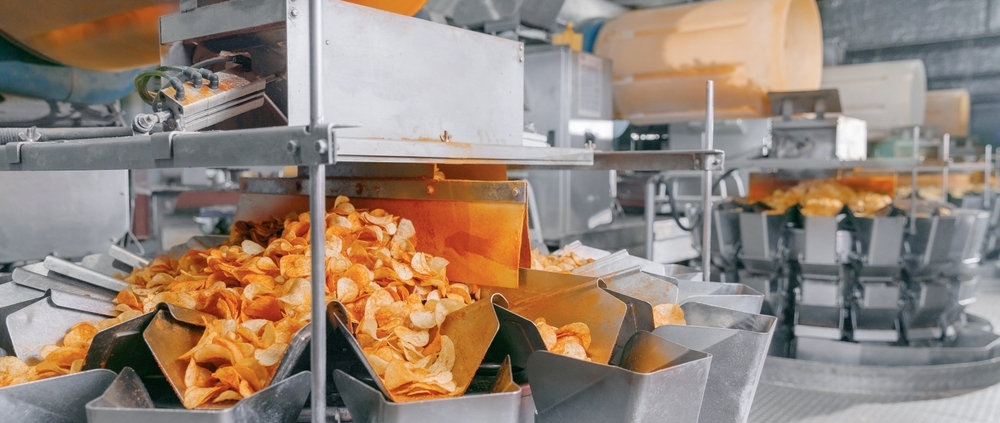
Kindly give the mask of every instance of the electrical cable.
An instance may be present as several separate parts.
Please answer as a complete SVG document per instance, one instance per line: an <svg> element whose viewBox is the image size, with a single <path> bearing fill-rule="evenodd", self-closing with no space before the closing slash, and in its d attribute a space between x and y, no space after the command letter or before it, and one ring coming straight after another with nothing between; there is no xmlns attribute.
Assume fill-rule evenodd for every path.
<svg viewBox="0 0 1000 423"><path fill-rule="evenodd" d="M668 188L666 188L666 194L668 198L668 203L671 209L670 214L672 218L679 228L685 231L690 232L694 229L700 226L705 213L704 211L690 226L685 226L680 220L676 204L676 200ZM716 187L726 178L734 172L738 170L738 168L731 168L725 172L712 183L712 192L708 195L712 195Z"/></svg>

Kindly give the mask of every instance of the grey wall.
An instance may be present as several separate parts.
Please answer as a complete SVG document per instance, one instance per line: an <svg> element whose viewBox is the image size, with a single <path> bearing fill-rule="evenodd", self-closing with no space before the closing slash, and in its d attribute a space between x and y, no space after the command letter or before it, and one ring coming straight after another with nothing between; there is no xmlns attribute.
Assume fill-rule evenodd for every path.
<svg viewBox="0 0 1000 423"><path fill-rule="evenodd" d="M1000 145L1000 0L818 0L822 16L824 39L840 38L846 48L844 64L911 59L923 59L926 67L929 89L964 88L969 90L972 102L971 133L979 137L980 141Z"/></svg>

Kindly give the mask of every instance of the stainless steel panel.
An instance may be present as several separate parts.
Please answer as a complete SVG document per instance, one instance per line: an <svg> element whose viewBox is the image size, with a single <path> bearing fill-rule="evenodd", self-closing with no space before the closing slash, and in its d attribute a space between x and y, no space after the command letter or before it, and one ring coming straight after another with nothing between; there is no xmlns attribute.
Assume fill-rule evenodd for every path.
<svg viewBox="0 0 1000 423"><path fill-rule="evenodd" d="M810 119L795 119L788 121L773 119L772 124L773 150L770 156L779 158L804 159L866 160L867 156L867 125L865 121L844 116L820 120Z"/></svg>
<svg viewBox="0 0 1000 423"><path fill-rule="evenodd" d="M881 217L879 218L859 218L856 222L858 228L857 232L866 266L898 266L902 248L903 237L907 221L907 217Z"/></svg>
<svg viewBox="0 0 1000 423"><path fill-rule="evenodd" d="M538 133L547 136L551 145L555 147L585 148L587 141L593 142L596 150L612 151L613 131L611 97L611 66L608 60L586 53L574 52L566 46L552 46L539 49L529 49L525 57L524 73L525 83L524 122ZM612 221L614 174L607 171L532 171L527 175L538 200L541 233L546 241L556 243L565 238L575 236Z"/></svg>
<svg viewBox="0 0 1000 423"><path fill-rule="evenodd" d="M850 248L850 242L842 242L842 237L847 236L837 229L838 223L835 217L816 217L810 216L805 218L804 228L806 242L803 257L799 257L801 262L813 264L825 264L830 265L840 263L839 254L843 248Z"/></svg>
<svg viewBox="0 0 1000 423"><path fill-rule="evenodd" d="M740 213L739 218L739 234L741 241L741 256L755 259L770 260L776 257L784 216L767 215L762 213Z"/></svg>
<svg viewBox="0 0 1000 423"><path fill-rule="evenodd" d="M842 286L836 281L828 281L808 279L803 279L800 285L801 295L800 304L806 305L832 307L839 307L842 302Z"/></svg>
<svg viewBox="0 0 1000 423"><path fill-rule="evenodd" d="M713 357L699 421L714 423L732 422L736 423L745 422L748 417L759 377L775 327L776 317L757 315L702 304L690 303L682 306L687 325L665 325L654 330L653 334L670 340L692 349L708 353Z"/></svg>
<svg viewBox="0 0 1000 423"><path fill-rule="evenodd" d="M0 205L0 263L24 260L36 260L52 254L62 257L79 257L105 251L130 228L128 171L103 171L98 172L62 172L0 173L0 184L4 197Z"/></svg>
<svg viewBox="0 0 1000 423"><path fill-rule="evenodd" d="M283 22L286 18L286 1L236 0L231 0L206 6L199 7L188 13L182 12L164 16L160 18L160 42L164 44L241 30L248 28L261 26Z"/></svg>
<svg viewBox="0 0 1000 423"><path fill-rule="evenodd" d="M509 145L521 145L523 126L523 46L517 42L340 1L322 1L323 25L322 67L324 71L323 114L328 121L362 126L342 132L345 137L371 139L419 140L437 143L446 131L455 142ZM289 13L286 23L288 76L288 117L290 125L305 124L309 121L309 69L307 63L309 39L308 35L309 9L298 6L298 17Z"/></svg>

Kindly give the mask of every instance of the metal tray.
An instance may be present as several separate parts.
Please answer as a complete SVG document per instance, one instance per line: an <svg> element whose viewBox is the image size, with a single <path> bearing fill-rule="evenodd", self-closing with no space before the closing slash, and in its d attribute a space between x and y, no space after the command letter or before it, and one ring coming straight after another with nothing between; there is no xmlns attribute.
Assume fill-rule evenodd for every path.
<svg viewBox="0 0 1000 423"><path fill-rule="evenodd" d="M309 396L311 375L308 371L299 373L279 382L273 384L225 409L189 410L178 408L157 408L139 377L131 368L125 368L102 395L86 404L86 421L90 423L171 423L180 422L203 423L262 423L295 422Z"/></svg>
<svg viewBox="0 0 1000 423"><path fill-rule="evenodd" d="M542 423L589 423L626 422L646 423L669 421L675 423L693 423L698 421L712 359L711 355L689 349L648 332L637 332L630 340L617 366L579 360L544 351L535 352L529 360L527 371L533 398L537 411L535 421Z"/></svg>
<svg viewBox="0 0 1000 423"><path fill-rule="evenodd" d="M5 422L32 423L77 423L86 421L85 404L99 396L115 379L115 373L107 370L92 370L83 372L31 382L0 389L0 414Z"/></svg>
<svg viewBox="0 0 1000 423"><path fill-rule="evenodd" d="M505 360L495 378L479 392L472 392L474 387L460 397L402 403L389 402L378 390L339 370L335 371L333 376L338 391L346 404L354 422L363 423L433 423L449 421L461 421L483 423L518 423L522 392L519 386L513 382L509 360Z"/></svg>
<svg viewBox="0 0 1000 423"><path fill-rule="evenodd" d="M761 293L743 284L714 282L690 281L679 280L678 285L679 290L678 299L679 303L695 302L713 305L753 314L760 313L764 297Z"/></svg>

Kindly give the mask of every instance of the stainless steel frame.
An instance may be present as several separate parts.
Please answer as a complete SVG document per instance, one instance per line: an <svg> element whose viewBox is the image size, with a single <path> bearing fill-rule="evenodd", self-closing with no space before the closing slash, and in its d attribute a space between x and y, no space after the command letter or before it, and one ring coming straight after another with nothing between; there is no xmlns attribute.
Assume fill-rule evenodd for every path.
<svg viewBox="0 0 1000 423"><path fill-rule="evenodd" d="M312 214L322 214L325 194L325 165L347 162L442 163L519 165L547 169L563 167L582 170L722 170L723 152L714 150L643 153L596 153L587 149L551 148L542 149L508 145L496 145L392 139L378 140L351 137L335 138L334 130L348 127L324 122L351 118L341 114L351 103L335 96L321 97L320 85L325 74L323 64L342 63L339 52L323 54L328 41L347 44L344 39L324 36L323 11L329 7L346 8L343 3L309 0L309 41L295 48L309 47L309 66L293 67L289 80L311 81L310 102L302 101L303 84L297 85L297 102L288 102L290 121L297 126L246 129L198 133L172 132L141 136L89 139L66 142L53 141L8 143L0 151L0 171L134 169L192 167L310 166L309 192ZM252 10L237 8L252 3L248 1L230 1L204 8L229 7L233 14L225 19L214 19L210 13L186 14L201 9L162 18L164 23L177 23L161 33L163 42L208 35L183 22L195 16L210 21L213 33L238 30L249 26L269 24L268 19L291 19L277 2L252 2L261 6ZM314 326L312 388L313 398L324 398L326 383L325 363L317 359L326 355L324 308L321 282L314 281L313 288L318 287L319 295L313 295L312 321ZM321 242L314 242L312 248L313 279L321 277L326 254ZM516 130L520 141L521 104L507 117L492 110L485 120L496 120L497 125L517 121ZM390 22L414 23L373 9L365 9L364 13L378 16L380 29ZM312 420L321 423L326 415L324 401L313 401ZM391 126L393 115L389 114L366 133L372 134ZM323 233L323 219L313 219L312 232ZM311 124L306 125L303 111L308 106ZM294 51L289 56L305 57L304 51ZM521 79L519 74L511 80L514 87ZM518 99L523 90L511 89ZM292 30L304 32L296 22ZM453 37L473 36L464 32ZM511 54L519 54L517 45ZM363 78L354 82L364 85Z"/></svg>

